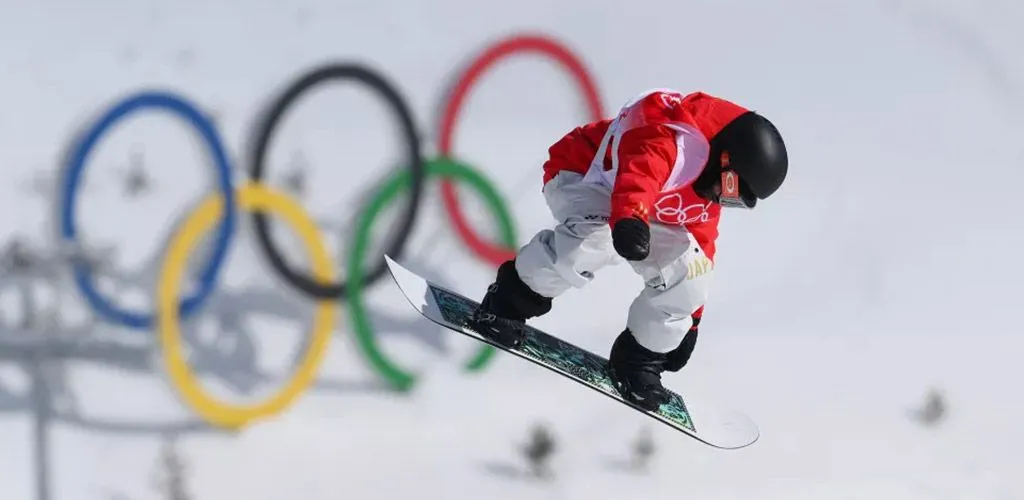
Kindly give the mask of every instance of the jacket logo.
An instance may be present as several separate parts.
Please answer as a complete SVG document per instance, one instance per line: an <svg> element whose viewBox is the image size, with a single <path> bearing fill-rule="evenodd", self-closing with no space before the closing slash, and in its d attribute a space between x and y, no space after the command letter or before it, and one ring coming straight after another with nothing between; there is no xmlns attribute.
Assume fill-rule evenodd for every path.
<svg viewBox="0 0 1024 500"><path fill-rule="evenodd" d="M660 274L645 282L645 285L650 288L657 290L662 290L666 289L666 284L662 276Z"/></svg>
<svg viewBox="0 0 1024 500"><path fill-rule="evenodd" d="M679 94L673 93L661 93L660 96L662 103L665 107L672 108L678 106L682 104L682 98Z"/></svg>
<svg viewBox="0 0 1024 500"><path fill-rule="evenodd" d="M648 218L649 212L648 208L644 204L640 204L633 209L633 213L637 216L645 220Z"/></svg>
<svg viewBox="0 0 1024 500"><path fill-rule="evenodd" d="M677 225L682 225L700 222L707 222L710 217L708 210L711 206L713 202L709 201L705 203L700 202L691 204L683 207L683 198L680 193L676 192L660 198L655 205L657 220L666 224Z"/></svg>

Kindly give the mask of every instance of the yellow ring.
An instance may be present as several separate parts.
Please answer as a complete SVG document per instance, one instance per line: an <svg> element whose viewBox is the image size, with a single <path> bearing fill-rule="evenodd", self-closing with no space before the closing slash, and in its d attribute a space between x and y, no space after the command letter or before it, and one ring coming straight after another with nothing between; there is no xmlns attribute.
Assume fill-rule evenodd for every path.
<svg viewBox="0 0 1024 500"><path fill-rule="evenodd" d="M239 428L257 419L272 416L283 411L311 385L324 358L334 324L336 304L330 300L318 300L315 316L312 341L297 372L282 390L262 402L250 405L233 405L219 401L208 395L183 356L178 306L180 283L190 254L201 239L221 218L223 211L223 197L217 193L208 198L191 214L171 240L157 286L159 338L163 346L164 359L172 382L187 404L209 423L229 428ZM313 277L325 284L330 283L334 277L329 255L318 228L300 204L286 195L261 185L247 183L238 190L237 200L243 211L266 211L282 216L301 238L312 262Z"/></svg>

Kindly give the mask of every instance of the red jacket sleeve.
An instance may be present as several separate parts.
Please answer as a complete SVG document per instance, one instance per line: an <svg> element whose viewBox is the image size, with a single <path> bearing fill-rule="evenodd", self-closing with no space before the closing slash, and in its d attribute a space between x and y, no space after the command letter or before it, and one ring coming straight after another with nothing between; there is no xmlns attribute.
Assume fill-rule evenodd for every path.
<svg viewBox="0 0 1024 500"><path fill-rule="evenodd" d="M624 133L619 145L619 165L611 197L611 211L609 224L613 226L620 219L635 216L649 223L649 213L662 187L670 175L676 160L677 152L675 131L662 125L646 125L631 129Z"/></svg>

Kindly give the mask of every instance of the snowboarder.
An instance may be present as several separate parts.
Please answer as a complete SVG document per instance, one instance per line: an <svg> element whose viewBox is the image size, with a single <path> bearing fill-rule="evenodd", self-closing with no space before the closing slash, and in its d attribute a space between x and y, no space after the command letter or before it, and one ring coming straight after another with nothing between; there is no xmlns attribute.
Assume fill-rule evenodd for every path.
<svg viewBox="0 0 1024 500"><path fill-rule="evenodd" d="M656 409L667 398L660 376L665 371L678 371L687 363L694 348L712 271L721 207L751 208L780 189L788 170L788 152L779 131L768 119L735 103L701 92L685 94L668 89L655 89L643 93L623 106L616 117L578 126L549 148L549 159L543 164L543 194L557 224L536 234L512 259L502 264L473 317L474 327L483 335L510 347L521 344L526 320L549 313L554 299L571 287L581 288L590 282L601 268L626 259L646 285L629 307L624 329L613 341L609 357L609 370L619 392L626 400L648 410Z"/></svg>

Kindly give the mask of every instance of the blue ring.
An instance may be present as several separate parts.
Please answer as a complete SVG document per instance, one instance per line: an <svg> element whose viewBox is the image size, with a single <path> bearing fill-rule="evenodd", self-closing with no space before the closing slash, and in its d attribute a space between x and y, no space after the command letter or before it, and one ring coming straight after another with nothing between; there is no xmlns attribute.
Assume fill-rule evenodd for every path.
<svg viewBox="0 0 1024 500"><path fill-rule="evenodd" d="M226 204L226 215L219 225L215 238L215 247L212 257L203 268L198 289L195 294L182 300L179 304L179 314L183 318L195 313L214 289L235 230L237 209L232 181L230 163L215 125L194 106L182 97L160 91L144 91L128 97L114 106L106 113L87 131L71 153L62 188L60 209L62 238L67 243L74 243L78 235L74 218L78 190L88 156L103 135L117 122L133 112L146 108L156 108L169 111L185 119L198 131L213 157L219 180L219 189ZM94 310L102 317L135 329L150 329L154 322L154 313L128 311L109 301L100 294L94 285L89 267L79 259L72 259L76 284Z"/></svg>

